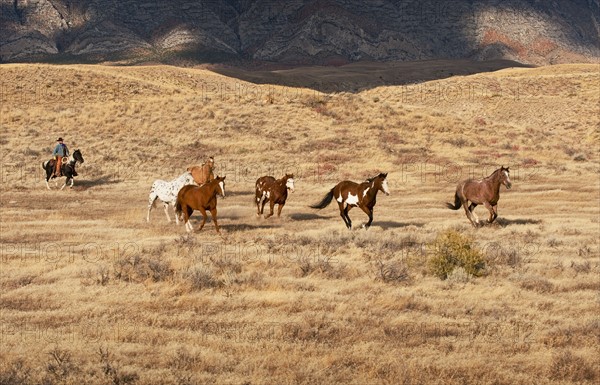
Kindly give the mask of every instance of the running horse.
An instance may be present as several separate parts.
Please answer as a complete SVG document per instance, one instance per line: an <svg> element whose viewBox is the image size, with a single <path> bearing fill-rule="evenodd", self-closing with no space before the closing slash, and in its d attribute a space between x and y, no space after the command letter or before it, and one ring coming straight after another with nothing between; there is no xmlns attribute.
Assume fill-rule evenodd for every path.
<svg viewBox="0 0 600 385"><path fill-rule="evenodd" d="M255 186L255 201L257 208L257 215L259 216L263 214L267 200L270 204L270 213L264 217L266 218L273 216L275 204L278 204L278 211L277 216L280 216L282 209L286 202L288 191L294 192L294 174L286 174L285 176L278 180L271 176L264 176L257 179Z"/></svg>
<svg viewBox="0 0 600 385"><path fill-rule="evenodd" d="M387 173L380 173L380 174L365 181L359 184L351 181L343 181L339 183L326 194L322 201L309 207L316 209L322 209L328 206L334 198L338 203L340 214L348 229L352 229L352 221L347 213L354 207L360 207L369 217L369 221L362 226L368 230L373 220L373 210L376 203L376 197L379 190L388 195L390 195L387 182Z"/></svg>
<svg viewBox="0 0 600 385"><path fill-rule="evenodd" d="M488 221L491 224L497 217L497 206L499 198L500 185L504 185L508 190L512 186L509 169L502 166L493 172L490 176L477 180L470 179L460 182L456 188L454 205L450 203L446 203L447 207L453 210L457 210L463 205L467 217L473 226L477 227L480 223L476 215L473 211L476 206L482 204L487 208L490 214Z"/></svg>
<svg viewBox="0 0 600 385"><path fill-rule="evenodd" d="M177 178L170 181L166 181L158 179L153 182L149 195L147 216L146 221L150 222L150 212L156 205L156 201L160 199L163 204L165 214L168 222L172 222L168 212L169 204L175 209L176 200L179 192L183 186L195 184L192 174L188 172L185 172ZM179 216L175 215L176 224L179 225Z"/></svg>
<svg viewBox="0 0 600 385"><path fill-rule="evenodd" d="M213 168L214 170L214 157L210 156L203 165L196 165L188 167L187 171L191 173L193 177L195 182L199 185L201 185L211 181L214 179Z"/></svg>
<svg viewBox="0 0 600 385"><path fill-rule="evenodd" d="M221 177L217 176L215 179L201 186L187 185L180 190L177 197L176 206L176 215L183 213L183 220L186 226L186 230L189 232L193 230L192 226L189 221L190 217L194 210L200 210L203 220L198 229L198 231L202 230L207 218L206 210L210 211L217 233L221 233L217 221L217 193L225 198L225 188L224 184L225 176Z"/></svg>
<svg viewBox="0 0 600 385"><path fill-rule="evenodd" d="M74 177L78 175L75 169L77 162L84 163L84 159L83 158L80 150L76 149L70 157L67 163L61 165L61 178L62 176L66 177L65 182L61 188L62 191L69 181L71 182L70 187L72 189L74 182ZM50 188L48 181L51 179L58 178L54 174L56 160L52 159L42 163L42 168L46 171L46 175L45 182L48 190Z"/></svg>

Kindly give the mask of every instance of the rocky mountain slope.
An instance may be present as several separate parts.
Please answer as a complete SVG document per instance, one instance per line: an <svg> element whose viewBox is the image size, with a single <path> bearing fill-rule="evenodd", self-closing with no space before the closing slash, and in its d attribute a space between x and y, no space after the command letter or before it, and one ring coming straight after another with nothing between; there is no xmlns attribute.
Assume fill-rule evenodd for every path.
<svg viewBox="0 0 600 385"><path fill-rule="evenodd" d="M600 56L599 39L600 9L598 0L547 1L531 0L516 1L510 0L457 0L450 2L435 0L285 0L205 0L201 1L183 0L155 1L133 0L0 0L0 60L4 62L40 60L71 61L155 60L166 62L181 58L196 61L266 61L299 64L339 64L364 60L373 61L469 58L474 59L508 59L533 64L544 64L578 61L596 61Z"/></svg>

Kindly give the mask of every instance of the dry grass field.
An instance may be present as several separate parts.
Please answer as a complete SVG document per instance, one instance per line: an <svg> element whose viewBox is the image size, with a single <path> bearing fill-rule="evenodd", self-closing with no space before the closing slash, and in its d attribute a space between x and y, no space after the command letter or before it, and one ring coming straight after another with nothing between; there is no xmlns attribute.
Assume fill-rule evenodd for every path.
<svg viewBox="0 0 600 385"><path fill-rule="evenodd" d="M600 272L598 235L600 228L599 143L600 67L582 64L532 68L513 68L404 86L378 86L356 93L323 94L311 89L252 84L206 70L156 66L133 67L24 65L0 65L1 99L1 157L0 384L595 384L600 380L599 343ZM161 206L152 212L150 224L145 221L148 193L153 179L171 179L213 154L219 175L226 175L226 198L219 200L220 237L210 221L201 232L186 234L184 226L167 223ZM462 212L446 209L459 179L486 176L501 165L510 166L513 189L502 188L497 223L473 229ZM342 179L360 180L387 171L391 196L379 195L373 225L367 232L358 226L368 218L357 208L349 212L357 228L347 231L334 204L319 212L308 208ZM57 136L62 136L71 150L79 148L85 159L72 189L46 191L40 163L49 158ZM257 218L253 204L254 180L263 175L280 176L294 172L297 192L291 194L280 218ZM451 235L463 238L463 248L482 258L478 277L456 267L443 281L432 273L432 262L442 251L439 237ZM480 206L475 210L482 220L488 212Z"/></svg>

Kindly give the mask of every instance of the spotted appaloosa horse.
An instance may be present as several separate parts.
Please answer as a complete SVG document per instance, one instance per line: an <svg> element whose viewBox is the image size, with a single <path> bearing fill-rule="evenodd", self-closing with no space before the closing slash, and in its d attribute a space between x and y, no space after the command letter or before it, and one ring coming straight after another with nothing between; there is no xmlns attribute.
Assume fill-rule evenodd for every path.
<svg viewBox="0 0 600 385"><path fill-rule="evenodd" d="M78 175L75 169L77 162L84 163L84 160L82 156L81 151L77 148L69 158L68 163L61 166L61 176L65 176L66 178L65 182L61 188L62 191L69 181L71 182L70 187L72 189L74 182L74 176ZM48 182L50 179L57 178L54 175L55 165L56 159L52 159L42 163L42 167L46 172L46 177L45 182L48 190L50 188Z"/></svg>
<svg viewBox="0 0 600 385"><path fill-rule="evenodd" d="M214 159L212 156L207 159L203 165L196 165L188 167L187 171L191 173L193 177L195 182L199 185L206 183L214 179L213 168L214 170Z"/></svg>
<svg viewBox="0 0 600 385"><path fill-rule="evenodd" d="M327 193L320 203L310 206L311 208L322 209L329 205L334 198L338 203L341 216L348 229L352 229L352 222L348 214L352 207L360 207L369 217L369 221L362 227L369 228L373 220L373 210L376 203L376 196L379 190L388 195L390 195L387 182L387 173L380 173L380 174L359 184L351 181L343 181L339 183Z"/></svg>
<svg viewBox="0 0 600 385"><path fill-rule="evenodd" d="M288 195L287 190L294 192L294 178L293 174L286 174L285 176L278 180L271 176L264 176L257 179L255 186L255 201L257 208L257 215L260 216L264 211L267 200L270 204L270 213L264 217L268 218L274 214L274 205L278 203L278 211L277 216L279 217Z"/></svg>
<svg viewBox="0 0 600 385"><path fill-rule="evenodd" d="M163 203L164 209L168 222L172 222L171 221L168 211L168 206L172 205L174 211L177 195L183 186L190 185L195 183L192 174L188 172L185 172L177 178L169 182L162 180L156 180L153 182L149 196L147 218L148 223L150 219L150 212L155 205L157 199L160 199ZM179 218L176 214L175 217L176 223L179 224Z"/></svg>
<svg viewBox="0 0 600 385"><path fill-rule="evenodd" d="M225 198L225 176L221 177L217 176L215 179L200 186L184 186L178 193L176 204L176 215L183 213L183 218L188 232L193 230L189 220L194 210L200 210L203 218L198 230L202 230L207 218L206 210L210 211L217 233L220 233L217 221L217 193Z"/></svg>
<svg viewBox="0 0 600 385"><path fill-rule="evenodd" d="M508 189L512 187L509 168L502 167L494 171L490 176L477 180L470 179L460 182L456 188L454 205L450 203L446 203L447 207L453 210L457 210L463 205L467 217L473 226L477 227L480 223L476 215L473 211L477 205L482 204L487 208L490 214L488 221L491 224L497 217L497 205L499 198L500 185L502 184Z"/></svg>

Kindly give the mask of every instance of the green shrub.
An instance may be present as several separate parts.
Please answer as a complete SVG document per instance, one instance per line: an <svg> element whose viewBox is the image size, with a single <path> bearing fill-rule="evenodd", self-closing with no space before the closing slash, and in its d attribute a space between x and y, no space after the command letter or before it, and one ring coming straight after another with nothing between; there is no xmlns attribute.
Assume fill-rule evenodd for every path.
<svg viewBox="0 0 600 385"><path fill-rule="evenodd" d="M428 266L430 273L445 281L455 268L460 267L470 276L481 276L485 266L483 253L473 244L473 239L454 230L447 230L439 234L430 246L430 257L428 261Z"/></svg>

